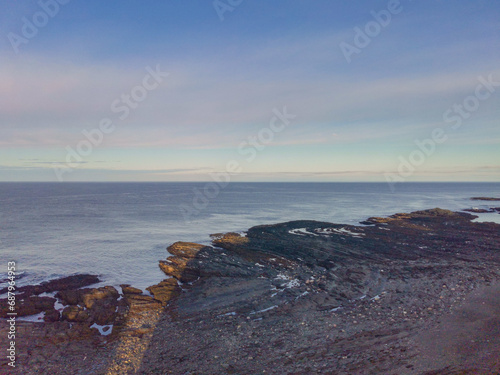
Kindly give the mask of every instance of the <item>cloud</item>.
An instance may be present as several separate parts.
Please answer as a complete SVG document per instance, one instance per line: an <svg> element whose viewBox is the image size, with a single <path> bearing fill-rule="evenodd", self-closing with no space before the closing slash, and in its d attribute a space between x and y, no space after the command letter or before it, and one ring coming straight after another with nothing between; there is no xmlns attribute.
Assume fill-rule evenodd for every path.
<svg viewBox="0 0 500 375"><path fill-rule="evenodd" d="M460 71L417 71L403 77L397 72L380 76L360 76L356 68L339 59L338 52L331 52L346 35L346 31L323 36L311 35L291 40L286 38L255 42L239 50L242 54L231 57L214 53L198 61L191 59L178 60L170 58L117 65L113 62L83 63L70 63L52 57L24 54L22 62L7 58L0 63L0 126L3 136L0 142L1 147L39 147L64 148L83 139L82 130L96 128L103 117L112 118L117 130L106 137L102 147L232 148L270 123L273 108L286 107L298 117L287 130L276 137L275 144L288 145L349 142L403 136L440 122L442 114L449 106L475 90L478 74L500 76L500 71L477 71L477 66L462 67ZM171 74L159 88L149 93L147 99L124 120L119 120L110 107L112 102L141 82L147 66L157 65ZM419 55L419 51L404 53L405 60ZM471 42L462 47L475 49ZM338 136L324 136L335 132ZM322 67L316 72L311 67Z"/></svg>

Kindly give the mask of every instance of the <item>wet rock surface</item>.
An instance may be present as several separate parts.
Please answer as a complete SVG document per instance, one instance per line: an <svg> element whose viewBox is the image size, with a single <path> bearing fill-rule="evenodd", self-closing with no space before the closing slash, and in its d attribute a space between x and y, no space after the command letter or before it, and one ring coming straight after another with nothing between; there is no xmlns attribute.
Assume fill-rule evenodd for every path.
<svg viewBox="0 0 500 375"><path fill-rule="evenodd" d="M38 295L44 293L48 293L65 290L71 289L75 289L94 284L98 283L100 281L98 276L94 275L84 274L78 274L80 275L75 275L61 278L42 283L34 286L30 285L21 287L16 289L17 296L24 296ZM3 294L7 292L7 288L0 289L0 294Z"/></svg>
<svg viewBox="0 0 500 375"><path fill-rule="evenodd" d="M314 221L298 221L250 228L245 234L233 233L212 235L213 246L190 243L176 243L169 247L170 258L160 262L160 267L169 278L147 289L151 296L127 285L122 287L122 296L112 287L60 291L56 296L67 305L59 322L21 324L31 342L19 342L19 364L25 374L60 373L91 374L315 374L496 374L500 369L500 333L497 328L500 314L500 224L471 222L475 216L467 213L433 209L365 220L363 227ZM113 325L110 336L102 336L92 324ZM448 331L453 326L457 334L448 336L439 333ZM481 343L467 346L468 340L477 340ZM476 315L472 316L468 306L475 306ZM0 321L1 334L7 325ZM468 320L464 327L462 315Z"/></svg>
<svg viewBox="0 0 500 375"><path fill-rule="evenodd" d="M489 201L500 201L500 198L490 197L472 197L471 200Z"/></svg>

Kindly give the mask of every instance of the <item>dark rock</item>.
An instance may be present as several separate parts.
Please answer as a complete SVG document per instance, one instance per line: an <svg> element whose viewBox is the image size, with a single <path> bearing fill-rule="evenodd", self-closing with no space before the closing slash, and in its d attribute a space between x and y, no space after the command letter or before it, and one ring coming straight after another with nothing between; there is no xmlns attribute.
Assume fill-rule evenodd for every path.
<svg viewBox="0 0 500 375"><path fill-rule="evenodd" d="M78 275L69 276L41 283L41 284L32 286L32 285L17 288L16 293L20 296L25 296L38 295L44 293L48 293L65 290L71 289L75 289L94 284L100 282L99 278L95 275L83 274ZM0 294L6 293L8 288L0 289Z"/></svg>
<svg viewBox="0 0 500 375"><path fill-rule="evenodd" d="M176 255L168 257L166 261L160 261L159 266L164 273L184 283L194 282L201 277L219 276L222 277L234 277L253 276L260 273L260 268L256 266L252 259L239 256L230 256L220 249L209 246L205 246L197 244L177 242L174 247L178 250L173 250L177 254L187 254L186 256ZM230 233L220 238L215 238L214 245L219 241L231 242L235 244L244 243L248 240L235 233ZM253 257L252 253L248 254Z"/></svg>
<svg viewBox="0 0 500 375"><path fill-rule="evenodd" d="M48 297L44 297L33 296L29 297L16 299L15 310L18 316L25 316L34 315L44 311L52 310L56 301L54 298ZM0 318L6 318L8 317L7 313L12 312L9 308L11 306L7 304L7 299L2 299L0 302Z"/></svg>
<svg viewBox="0 0 500 375"><path fill-rule="evenodd" d="M90 317L88 313L83 307L79 306L67 306L62 312L62 319L71 322L83 322L87 321Z"/></svg>
<svg viewBox="0 0 500 375"><path fill-rule="evenodd" d="M107 286L99 288L93 289L88 290L85 294L82 295L82 302L86 308L91 309L96 302L101 301L107 303L111 303L119 298L119 293L114 287L110 286Z"/></svg>
<svg viewBox="0 0 500 375"><path fill-rule="evenodd" d="M485 209L475 208L472 208L468 209L464 209L463 211L475 213L488 213L495 212L495 210L493 209Z"/></svg>
<svg viewBox="0 0 500 375"><path fill-rule="evenodd" d="M60 315L61 315L58 310L53 309L45 312L44 321L49 322L55 322L60 320Z"/></svg>
<svg viewBox="0 0 500 375"><path fill-rule="evenodd" d="M500 198L486 197L472 197L471 200L475 200L488 201L500 201Z"/></svg>
<svg viewBox="0 0 500 375"><path fill-rule="evenodd" d="M57 292L55 296L56 298L60 299L63 304L68 305L76 305L82 303L83 303L83 295L89 292L92 289L86 288L85 289L67 290Z"/></svg>

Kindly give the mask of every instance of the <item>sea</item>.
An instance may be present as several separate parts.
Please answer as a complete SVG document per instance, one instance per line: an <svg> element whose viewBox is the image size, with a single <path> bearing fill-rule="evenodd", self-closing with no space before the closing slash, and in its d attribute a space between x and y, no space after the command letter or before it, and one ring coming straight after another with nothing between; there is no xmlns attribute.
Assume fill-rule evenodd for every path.
<svg viewBox="0 0 500 375"><path fill-rule="evenodd" d="M166 278L157 265L169 255L166 248L175 241L187 241L210 244L210 234L233 231L244 231L253 226L305 219L355 225L371 216L385 216L400 212L409 212L437 207L458 211L472 207L483 208L500 206L500 202L472 201L471 196L500 197L500 183L403 183L395 185L394 190L386 183L233 183L217 188L209 183L25 183L0 183L0 287L6 286L7 262L15 261L18 272L17 286L35 284L55 278L81 273L99 274L103 285L129 284L142 289ZM495 213L479 214L478 220L500 222L500 215Z"/></svg>

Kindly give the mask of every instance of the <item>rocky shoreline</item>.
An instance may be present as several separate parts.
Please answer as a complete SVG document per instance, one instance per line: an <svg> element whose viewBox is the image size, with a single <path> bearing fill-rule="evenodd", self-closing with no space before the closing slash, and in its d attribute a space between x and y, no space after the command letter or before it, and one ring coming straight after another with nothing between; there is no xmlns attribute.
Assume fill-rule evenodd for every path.
<svg viewBox="0 0 500 375"><path fill-rule="evenodd" d="M144 292L129 285L121 285L121 292L111 286L92 288L99 280L96 275L76 275L35 286L20 288L17 293L19 315L43 314L44 323L17 321L17 373L28 374L309 374L494 374L500 372L500 224L472 221L476 216L467 213L433 209L381 218L373 217L356 226L313 221L299 221L254 227L243 233L212 234L212 246L177 241L168 248L170 256L158 264L168 278ZM3 357L0 361L0 373L11 373ZM2 340L7 336L7 322L0 320ZM0 317L6 317L6 300L0 300ZM474 314L468 307L473 302Z"/></svg>

